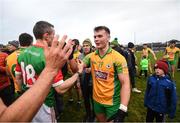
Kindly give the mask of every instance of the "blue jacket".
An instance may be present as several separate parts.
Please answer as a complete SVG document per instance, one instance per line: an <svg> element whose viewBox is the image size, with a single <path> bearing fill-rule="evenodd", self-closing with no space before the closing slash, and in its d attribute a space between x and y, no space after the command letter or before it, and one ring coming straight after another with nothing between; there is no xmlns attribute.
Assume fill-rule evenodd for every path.
<svg viewBox="0 0 180 123"><path fill-rule="evenodd" d="M145 91L144 105L152 110L160 113L169 114L169 117L172 118L175 116L176 107L177 101L176 88L174 82L167 76L161 77L155 76L157 75L153 75L148 78L146 92Z"/></svg>

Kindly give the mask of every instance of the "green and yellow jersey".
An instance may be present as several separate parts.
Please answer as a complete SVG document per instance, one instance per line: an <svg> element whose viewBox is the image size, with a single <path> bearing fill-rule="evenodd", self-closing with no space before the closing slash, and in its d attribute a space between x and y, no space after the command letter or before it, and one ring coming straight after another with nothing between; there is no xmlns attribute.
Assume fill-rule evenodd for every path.
<svg viewBox="0 0 180 123"><path fill-rule="evenodd" d="M84 64L88 65L86 66L91 66L91 71L93 82L93 99L101 104L110 105L121 102L120 101L120 82L118 78L118 75L119 73L128 74L127 62L126 61L124 57L116 51L111 48L109 48L106 54L102 57L99 54L98 50L94 52L87 55L83 60Z"/></svg>
<svg viewBox="0 0 180 123"><path fill-rule="evenodd" d="M168 47L166 47L166 52L168 56L167 59L168 57L168 61L172 61L176 59L175 58L176 53L180 51L180 49L176 47L172 48Z"/></svg>
<svg viewBox="0 0 180 123"><path fill-rule="evenodd" d="M25 48L20 48L20 49L15 51L6 58L6 65L8 73L10 74L13 80L15 88L15 92L22 90L18 87L17 80L15 78L15 70L17 62L17 58L21 52L23 52Z"/></svg>
<svg viewBox="0 0 180 123"><path fill-rule="evenodd" d="M79 50L75 51L73 55L73 59L76 59L82 54L78 51Z"/></svg>

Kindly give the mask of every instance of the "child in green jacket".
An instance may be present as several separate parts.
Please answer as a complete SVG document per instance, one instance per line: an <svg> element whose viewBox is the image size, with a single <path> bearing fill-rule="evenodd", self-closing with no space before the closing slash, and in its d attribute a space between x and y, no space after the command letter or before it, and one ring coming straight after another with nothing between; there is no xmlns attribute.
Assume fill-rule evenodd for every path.
<svg viewBox="0 0 180 123"><path fill-rule="evenodd" d="M147 77L148 67L148 58L147 60L146 56L143 56L141 61L140 62L140 68L141 68L140 72L140 76L145 75L145 77Z"/></svg>

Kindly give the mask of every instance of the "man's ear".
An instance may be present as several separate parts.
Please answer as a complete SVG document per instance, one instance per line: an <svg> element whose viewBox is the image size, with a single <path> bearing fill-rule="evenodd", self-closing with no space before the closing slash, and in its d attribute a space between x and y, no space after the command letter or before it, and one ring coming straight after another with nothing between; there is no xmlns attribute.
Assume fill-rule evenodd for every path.
<svg viewBox="0 0 180 123"><path fill-rule="evenodd" d="M49 36L49 34L48 33L44 33L43 35L43 39L46 40L48 40Z"/></svg>
<svg viewBox="0 0 180 123"><path fill-rule="evenodd" d="M110 41L111 36L109 34L108 37L108 41Z"/></svg>

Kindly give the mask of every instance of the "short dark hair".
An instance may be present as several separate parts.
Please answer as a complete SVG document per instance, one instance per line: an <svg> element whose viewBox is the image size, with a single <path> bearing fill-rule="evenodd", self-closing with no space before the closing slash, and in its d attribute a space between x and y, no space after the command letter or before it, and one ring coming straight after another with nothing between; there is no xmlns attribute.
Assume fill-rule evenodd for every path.
<svg viewBox="0 0 180 123"><path fill-rule="evenodd" d="M33 38L30 34L26 33L21 33L19 36L19 40L20 46L30 46L32 44L33 40Z"/></svg>
<svg viewBox="0 0 180 123"><path fill-rule="evenodd" d="M45 21L38 21L35 25L33 29L33 32L36 39L42 39L43 38L43 34L48 33L50 33L48 34L52 33L52 28L54 28L54 25L51 24Z"/></svg>
<svg viewBox="0 0 180 123"><path fill-rule="evenodd" d="M147 56L145 55L143 55L143 59L147 58Z"/></svg>
<svg viewBox="0 0 180 123"><path fill-rule="evenodd" d="M128 44L128 48L134 48L135 47L134 43L130 42Z"/></svg>
<svg viewBox="0 0 180 123"><path fill-rule="evenodd" d="M142 44L147 46L149 44L146 43Z"/></svg>
<svg viewBox="0 0 180 123"><path fill-rule="evenodd" d="M75 42L75 45L79 45L79 40L78 39L74 39L71 41Z"/></svg>
<svg viewBox="0 0 180 123"><path fill-rule="evenodd" d="M110 29L108 27L104 26L98 26L94 28L94 32L95 30L96 32L100 30L105 30L110 36Z"/></svg>
<svg viewBox="0 0 180 123"><path fill-rule="evenodd" d="M176 44L177 40L173 39L168 42L171 44Z"/></svg>

